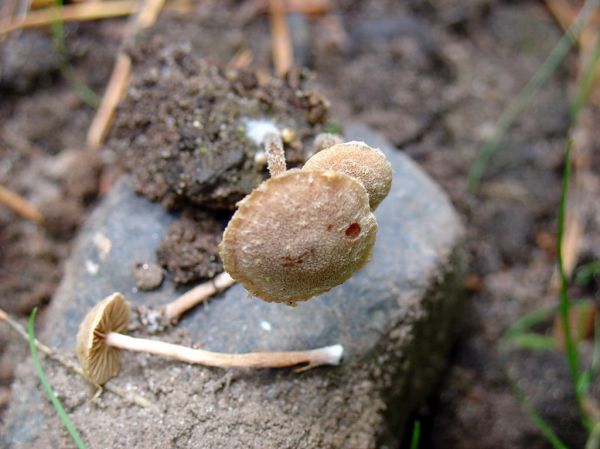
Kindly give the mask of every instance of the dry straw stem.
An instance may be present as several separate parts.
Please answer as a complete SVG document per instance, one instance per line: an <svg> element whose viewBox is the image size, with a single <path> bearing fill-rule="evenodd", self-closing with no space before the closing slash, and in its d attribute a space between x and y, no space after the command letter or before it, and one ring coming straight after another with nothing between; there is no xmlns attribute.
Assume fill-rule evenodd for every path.
<svg viewBox="0 0 600 449"><path fill-rule="evenodd" d="M108 84L104 96L88 130L86 141L88 148L93 149L98 149L104 140L111 126L114 116L114 112L127 87L132 65L130 57L123 52L119 52Z"/></svg>
<svg viewBox="0 0 600 449"><path fill-rule="evenodd" d="M583 226L585 212L582 207L582 199L586 194L586 185L585 180L590 170L589 148L593 146L591 139L592 133L595 123L590 114L588 109L583 104L576 106L582 108L577 117L573 117L575 121L572 133L572 151L573 173L568 194L564 236L562 243L562 249L564 269L567 276L571 276L577 264L584 231ZM586 83L590 83L589 98L576 98L575 103L592 99L594 91L598 91L598 79L600 64L592 65L594 59L599 37L598 26L592 23L588 23L580 35L577 80L577 85L582 86ZM569 5L562 0L554 0L547 2L553 5L551 9L563 27L569 27L575 16ZM558 291L559 281L557 274L552 278L550 286L552 291ZM591 72L587 73L588 67L591 67Z"/></svg>
<svg viewBox="0 0 600 449"><path fill-rule="evenodd" d="M331 11L333 4L332 0L284 0L283 6L286 13L295 12L316 16L326 14ZM245 25L257 16L258 14L268 12L268 0L250 0L242 3L236 15L236 22L240 25Z"/></svg>
<svg viewBox="0 0 600 449"><path fill-rule="evenodd" d="M170 322L178 320L185 312L198 305L205 302L214 295L221 292L226 289L235 284L235 280L230 277L228 273L221 273L210 281L201 284L193 288L175 300L164 307L164 317Z"/></svg>
<svg viewBox="0 0 600 449"><path fill-rule="evenodd" d="M111 76L103 97L99 108L95 115L89 128L86 138L86 142L89 148L94 149L98 149L102 144L111 126L116 108L124 94L129 80L132 67L132 63L130 58L122 49L140 30L147 28L154 24L160 12L164 5L164 0L146 0L136 16L132 19L121 44L121 48L118 52Z"/></svg>
<svg viewBox="0 0 600 449"><path fill-rule="evenodd" d="M96 305L86 316L80 327L77 337L77 354L87 377L95 383L102 384L118 373L120 362L120 348L140 352L146 352L193 364L225 368L281 368L302 365L302 370L324 365L339 365L343 352L341 345L337 345L306 351L276 352L261 352L241 354L228 354L196 349L155 340L130 337L121 333L126 331L130 315L128 303L120 293L114 293Z"/></svg>
<svg viewBox="0 0 600 449"><path fill-rule="evenodd" d="M64 22L75 21L96 20L129 15L135 12L139 9L138 2L127 0L117 0L119 1L101 2L89 2L58 7L51 7L36 11L30 12L21 19L6 21L0 23L0 35L6 34L19 29L45 26L49 25L57 20Z"/></svg>
<svg viewBox="0 0 600 449"><path fill-rule="evenodd" d="M44 217L41 212L35 206L19 195L0 185L0 204L3 204L20 216L38 225L42 225Z"/></svg>
<svg viewBox="0 0 600 449"><path fill-rule="evenodd" d="M285 9L281 0L269 0L269 4L271 24L272 54L275 72L278 76L282 76L286 74L292 66L293 62L293 50L287 22L285 15Z"/></svg>
<svg viewBox="0 0 600 449"><path fill-rule="evenodd" d="M227 64L227 67L238 69L243 69L248 67L252 62L254 58L254 54L250 49L246 48L241 48L243 49L238 50Z"/></svg>
<svg viewBox="0 0 600 449"><path fill-rule="evenodd" d="M544 0L548 8L565 32L569 30L571 25L576 19L578 11L575 10L567 0ZM577 39L580 44L584 41L589 39L594 33L593 27L600 24L600 17L599 13L596 13L590 22L590 26L585 29Z"/></svg>
<svg viewBox="0 0 600 449"><path fill-rule="evenodd" d="M57 350L51 348L43 344L39 340L35 339L35 345L38 350L43 353L49 358L59 363L66 369L79 375L87 381L90 381L81 368L74 363L62 357ZM104 389L118 396L132 404L145 408L157 410L156 405L149 400L136 394L132 394L112 385L105 385L101 387L97 384L92 382L94 387L99 388L99 393ZM29 338L27 332L24 327L8 314L0 308L0 320L5 322L18 334L27 342Z"/></svg>

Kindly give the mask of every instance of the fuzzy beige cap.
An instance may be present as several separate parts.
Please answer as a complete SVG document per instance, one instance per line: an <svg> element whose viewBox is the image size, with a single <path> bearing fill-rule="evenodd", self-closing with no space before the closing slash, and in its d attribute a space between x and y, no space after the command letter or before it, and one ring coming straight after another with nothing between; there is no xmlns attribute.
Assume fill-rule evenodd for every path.
<svg viewBox="0 0 600 449"><path fill-rule="evenodd" d="M130 317L129 306L121 293L114 293L95 306L86 316L80 326L77 338L77 354L84 372L90 381L101 386L118 373L120 364L120 349L108 346L105 342L105 336L110 332L126 333Z"/></svg>
<svg viewBox="0 0 600 449"><path fill-rule="evenodd" d="M320 172L291 170L279 176L267 180L238 204L239 208L230 221L224 233L220 251L225 270L255 296L270 302L284 302L292 305L329 290L345 281L368 261L375 241L377 226L375 218L370 209L367 192L360 183L348 175L332 171Z"/></svg>
<svg viewBox="0 0 600 449"><path fill-rule="evenodd" d="M384 154L378 149L372 148L363 142L354 141L345 143L336 144L317 153L308 160L302 170L320 171L332 170L344 173L358 179L368 192L371 210L375 210L391 189L392 177L392 169Z"/></svg>

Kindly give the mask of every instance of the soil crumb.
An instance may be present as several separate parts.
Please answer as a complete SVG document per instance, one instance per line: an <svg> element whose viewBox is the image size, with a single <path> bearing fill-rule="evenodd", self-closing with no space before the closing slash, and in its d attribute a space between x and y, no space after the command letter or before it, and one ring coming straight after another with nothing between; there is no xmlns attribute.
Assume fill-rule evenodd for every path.
<svg viewBox="0 0 600 449"><path fill-rule="evenodd" d="M136 286L139 290L146 291L156 290L162 283L164 279L164 272L162 268L156 264L141 262L134 263L133 274Z"/></svg>

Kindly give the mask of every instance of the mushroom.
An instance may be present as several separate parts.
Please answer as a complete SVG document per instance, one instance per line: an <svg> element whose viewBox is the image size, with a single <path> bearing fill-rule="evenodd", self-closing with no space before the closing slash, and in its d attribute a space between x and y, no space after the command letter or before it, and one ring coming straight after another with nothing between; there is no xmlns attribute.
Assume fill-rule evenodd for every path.
<svg viewBox="0 0 600 449"><path fill-rule="evenodd" d="M335 171L317 171L291 170L265 181L238 204L238 209L227 226L219 250L226 271L252 294L268 302L282 302L292 305L327 291L349 279L353 273L368 261L375 241L377 226L375 218L370 209L368 194L362 184L351 176Z"/></svg>
<svg viewBox="0 0 600 449"><path fill-rule="evenodd" d="M302 370L322 365L339 365L344 349L340 344L307 351L277 352L263 352L240 354L226 354L191 348L150 339L136 338L125 335L129 320L129 306L121 293L114 293L95 306L87 315L80 326L77 338L77 354L85 374L89 380L99 385L103 384L118 373L120 362L120 350L124 349L155 354L194 364L227 368L279 368L303 365Z"/></svg>
<svg viewBox="0 0 600 449"><path fill-rule="evenodd" d="M319 133L315 138L312 147L312 155L313 155L319 152L336 144L344 143L340 135L331 133Z"/></svg>
<svg viewBox="0 0 600 449"><path fill-rule="evenodd" d="M368 192L371 210L375 210L390 191L392 179L392 169L384 154L378 149L372 148L363 142L353 141L346 143L339 143L324 149L311 157L304 166L303 170L317 171L330 170L344 173L359 180Z"/></svg>

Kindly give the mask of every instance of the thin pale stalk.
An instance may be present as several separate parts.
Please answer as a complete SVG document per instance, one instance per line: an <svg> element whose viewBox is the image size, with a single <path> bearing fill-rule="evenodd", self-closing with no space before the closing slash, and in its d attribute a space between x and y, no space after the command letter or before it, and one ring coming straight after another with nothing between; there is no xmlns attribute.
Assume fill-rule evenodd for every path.
<svg viewBox="0 0 600 449"><path fill-rule="evenodd" d="M138 2L134 1L123 0L121 1L116 1L97 3L91 2L72 5L68 5L63 7L51 7L41 10L27 13L22 20L10 21L4 21L0 23L0 35L8 33L19 29L26 28L45 26L49 25L57 19L63 22L76 21L97 20L127 15L131 14L139 9Z"/></svg>
<svg viewBox="0 0 600 449"><path fill-rule="evenodd" d="M307 351L275 352L263 352L240 354L227 354L191 348L155 340L136 338L112 332L105 336L106 345L139 352L145 352L163 356L192 364L198 364L208 366L224 368L282 368L303 365L308 369L322 365L339 365L343 352L343 348L340 344Z"/></svg>
<svg viewBox="0 0 600 449"><path fill-rule="evenodd" d="M204 302L214 295L232 286L235 282L228 273L223 272L210 281L199 285L193 288L175 300L164 307L164 315L167 320L171 321L177 319L190 309Z"/></svg>
<svg viewBox="0 0 600 449"><path fill-rule="evenodd" d="M283 146L283 142L279 134L270 133L265 136L264 140L265 154L266 154L268 167L271 177L275 177L282 174L286 171L286 165L285 154Z"/></svg>

